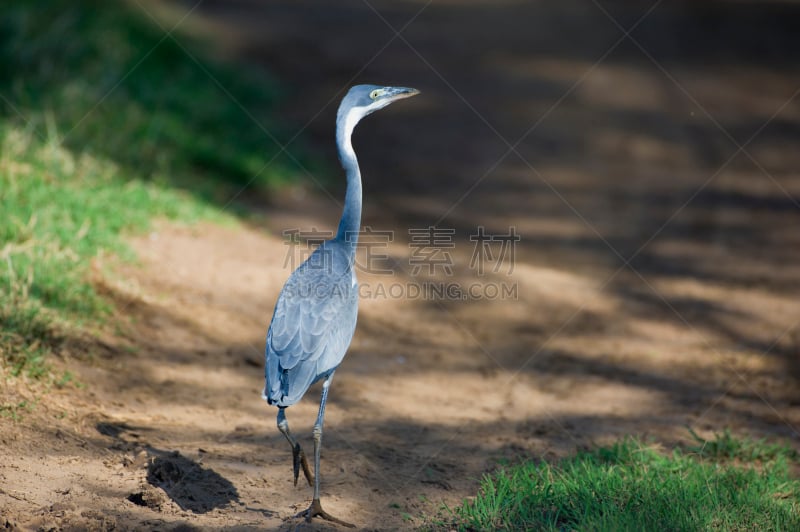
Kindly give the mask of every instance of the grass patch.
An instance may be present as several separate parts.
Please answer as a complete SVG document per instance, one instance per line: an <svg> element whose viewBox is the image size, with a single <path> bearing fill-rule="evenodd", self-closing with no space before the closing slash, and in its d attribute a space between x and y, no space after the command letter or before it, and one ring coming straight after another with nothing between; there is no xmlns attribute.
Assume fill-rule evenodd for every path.
<svg viewBox="0 0 800 532"><path fill-rule="evenodd" d="M264 168L278 151L271 137L279 128L268 119L278 91L275 83L252 66L235 69L209 59L209 51L177 29L171 36L165 35L176 23L155 22L150 18L153 2L108 2L104 0L19 0L4 8L0 26L0 84L4 116L37 131L40 138L60 135L59 141L71 150L108 159L146 179L185 186L193 191L213 195L216 187L208 187L208 181L242 185L252 181L263 186L279 183L290 178L284 166L277 164ZM193 14L181 23L191 26Z"/></svg>
<svg viewBox="0 0 800 532"><path fill-rule="evenodd" d="M38 378L47 374L47 354L62 342L66 330L99 321L108 312L108 303L95 292L89 280L91 259L104 252L132 258L119 236L127 232L145 231L155 217L189 222L201 219L231 219L218 208L245 184L261 189L281 185L291 177L282 161L269 162L278 150L269 135L277 128L267 120L276 96L275 85L262 73L228 67L209 59L202 46L177 32L175 42L135 4L97 0L20 0L5 7L0 22L0 363L6 375Z"/></svg>
<svg viewBox="0 0 800 532"><path fill-rule="evenodd" d="M769 442L764 439L755 440L738 438L731 433L729 429L725 429L722 433L716 434L712 440L702 438L693 430L689 427L689 433L697 444L688 448L689 451L704 459L720 461L738 461L746 463L773 461L780 458L788 460L797 461L799 457L797 451L779 443Z"/></svg>
<svg viewBox="0 0 800 532"><path fill-rule="evenodd" d="M65 329L103 316L108 311L108 303L96 294L88 279L90 259L103 249L130 258L130 251L121 243L120 234L127 230L145 230L153 217L162 216L178 220L221 217L212 208L174 189L163 187L138 179L110 161L85 154L76 154L54 141L40 142L29 132L0 124L0 285L4 289L0 293L0 346L10 375L40 377L46 374L46 351L60 343Z"/></svg>
<svg viewBox="0 0 800 532"><path fill-rule="evenodd" d="M603 531L680 530L800 530L800 481L792 478L786 457L792 455L790 450L759 457L758 467L741 465L727 461L728 456L701 455L679 451L666 455L632 438L611 446L583 452L554 464L529 462L503 469L483 479L478 497L453 510L455 528L462 530L580 530ZM740 459L751 455L737 453L735 458ZM740 449L750 445L741 441ZM733 437L723 436L725 442Z"/></svg>

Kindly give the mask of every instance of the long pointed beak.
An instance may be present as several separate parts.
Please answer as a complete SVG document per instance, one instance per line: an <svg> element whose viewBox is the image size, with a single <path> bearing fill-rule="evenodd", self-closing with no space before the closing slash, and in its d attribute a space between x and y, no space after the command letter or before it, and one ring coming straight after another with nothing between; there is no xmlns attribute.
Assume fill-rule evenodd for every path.
<svg viewBox="0 0 800 532"><path fill-rule="evenodd" d="M408 98L420 94L419 90L413 88L401 87L389 87L387 90L388 96L393 100Z"/></svg>

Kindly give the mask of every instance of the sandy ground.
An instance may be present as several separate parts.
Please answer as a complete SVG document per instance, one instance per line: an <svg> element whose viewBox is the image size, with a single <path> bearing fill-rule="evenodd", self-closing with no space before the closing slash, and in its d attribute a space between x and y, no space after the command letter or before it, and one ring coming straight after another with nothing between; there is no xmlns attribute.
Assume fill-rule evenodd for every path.
<svg viewBox="0 0 800 532"><path fill-rule="evenodd" d="M687 424L705 436L729 428L738 434L782 439L800 450L800 230L800 124L800 72L789 61L799 47L787 21L799 11L795 3L710 2L657 5L626 39L610 17L629 30L649 8L631 3L426 2L272 2L222 0L205 2L190 19L216 39L220 53L267 67L294 88L281 112L287 128L334 165L331 133L338 91L356 80L415 86L424 94L368 118L354 136L364 175L365 226L394 233L360 277L364 292L356 337L331 389L322 461L323 503L328 511L365 529L409 529L476 492L479 477L503 459L550 459L631 433L671 446L688 440ZM74 372L84 387L47 390L20 422L0 417L0 525L13 529L70 530L334 530L340 527L291 518L310 502L311 488L292 485L290 449L275 427L275 411L261 400L263 339L277 293L305 246L287 246L284 230L334 230L343 190L310 182L263 201L245 191L241 196L264 221L236 227L164 225L132 242L142 262L106 269L98 258L95 282L118 307L108 331L64 352L57 364ZM479 225L490 235L519 234L513 257L487 264L482 276L472 262ZM317 387L287 413L293 428L310 451ZM408 285L479 287L470 297L407 297ZM443 228L437 246L420 246L412 229ZM18 402L34 393L24 386L7 384L3 402ZM417 258L447 258L430 274ZM504 286L512 291L504 297L475 297ZM502 256L500 240L488 242L494 260Z"/></svg>

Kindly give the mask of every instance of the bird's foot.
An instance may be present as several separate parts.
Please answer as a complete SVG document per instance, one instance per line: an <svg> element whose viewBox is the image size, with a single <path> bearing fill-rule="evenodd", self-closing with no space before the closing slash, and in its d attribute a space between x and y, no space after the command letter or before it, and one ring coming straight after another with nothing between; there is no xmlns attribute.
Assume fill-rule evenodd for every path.
<svg viewBox="0 0 800 532"><path fill-rule="evenodd" d="M304 517L307 522L311 522L312 518L319 517L328 521L350 528L355 528L355 525L346 522L334 517L323 510L319 499L313 499L311 505L308 509L299 513L294 517Z"/></svg>
<svg viewBox="0 0 800 532"><path fill-rule="evenodd" d="M301 465L302 466L303 472L309 486L313 486L313 475L311 472L306 456L299 443L297 443L293 448L293 462L294 484L296 487L298 479Z"/></svg>

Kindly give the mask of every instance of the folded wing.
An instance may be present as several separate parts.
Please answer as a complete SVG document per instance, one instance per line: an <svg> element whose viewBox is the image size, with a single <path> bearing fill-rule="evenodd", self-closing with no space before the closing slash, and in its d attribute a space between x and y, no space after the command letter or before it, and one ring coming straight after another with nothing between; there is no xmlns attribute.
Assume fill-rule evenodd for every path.
<svg viewBox="0 0 800 532"><path fill-rule="evenodd" d="M298 401L313 382L328 374L340 364L350 343L355 328L357 313L358 293L349 264L341 265L332 260L318 260L324 249L320 247L315 254L292 274L282 290L277 302L267 337L266 354L266 385L264 394L269 403L281 406L288 406Z"/></svg>

